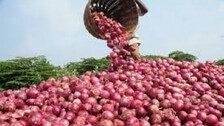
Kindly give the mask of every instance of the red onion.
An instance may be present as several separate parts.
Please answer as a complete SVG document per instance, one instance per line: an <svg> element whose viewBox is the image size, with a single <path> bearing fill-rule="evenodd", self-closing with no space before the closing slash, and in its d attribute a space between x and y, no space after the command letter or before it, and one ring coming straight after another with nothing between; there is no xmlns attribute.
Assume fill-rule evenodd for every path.
<svg viewBox="0 0 224 126"><path fill-rule="evenodd" d="M77 91L75 92L74 93L74 98L79 98L81 95L81 93Z"/></svg>
<svg viewBox="0 0 224 126"><path fill-rule="evenodd" d="M148 121L144 119L140 119L140 126L151 126L151 125Z"/></svg>
<svg viewBox="0 0 224 126"><path fill-rule="evenodd" d="M159 109L158 106L154 105L150 105L148 108L148 112L152 114L159 113Z"/></svg>
<svg viewBox="0 0 224 126"><path fill-rule="evenodd" d="M108 111L113 112L114 110L114 105L112 104L105 104L104 106L103 104L102 110L104 111Z"/></svg>
<svg viewBox="0 0 224 126"><path fill-rule="evenodd" d="M134 116L133 112L130 110L126 109L124 111L123 109L123 113L122 111L120 117L122 120L127 120L129 118Z"/></svg>
<svg viewBox="0 0 224 126"><path fill-rule="evenodd" d="M88 103L92 105L96 104L97 102L95 98L94 97L90 97L86 99L86 103Z"/></svg>
<svg viewBox="0 0 224 126"><path fill-rule="evenodd" d="M75 115L71 112L67 112L65 115L65 119L69 120L67 121L72 121L75 117Z"/></svg>
<svg viewBox="0 0 224 126"><path fill-rule="evenodd" d="M95 104L93 108L92 107L92 112L95 114L97 114L101 112L102 108L102 106L98 104Z"/></svg>
<svg viewBox="0 0 224 126"><path fill-rule="evenodd" d="M111 97L112 97L112 99L118 102L120 101L121 97L119 93L113 93Z"/></svg>
<svg viewBox="0 0 224 126"><path fill-rule="evenodd" d="M28 121L30 125L34 125L38 126L42 125L42 115L41 114L37 112L32 112L34 113L31 113Z"/></svg>
<svg viewBox="0 0 224 126"><path fill-rule="evenodd" d="M92 115L89 115L87 118L87 122L92 124L96 124L97 122L97 117Z"/></svg>
<svg viewBox="0 0 224 126"><path fill-rule="evenodd" d="M99 122L99 126L113 126L113 122L109 120L102 120Z"/></svg>
<svg viewBox="0 0 224 126"><path fill-rule="evenodd" d="M209 124L213 124L213 125L218 123L218 119L215 115L211 114L210 113L207 117L206 122Z"/></svg>
<svg viewBox="0 0 224 126"><path fill-rule="evenodd" d="M188 113L184 111L180 111L179 113L178 111L178 116L181 121L184 121L188 115Z"/></svg>
<svg viewBox="0 0 224 126"><path fill-rule="evenodd" d="M152 114L151 117L151 123L154 124L160 124L162 121L162 119L160 115L158 114Z"/></svg>
<svg viewBox="0 0 224 126"><path fill-rule="evenodd" d="M108 76L109 81L114 82L119 79L119 75L114 73L110 73Z"/></svg>
<svg viewBox="0 0 224 126"><path fill-rule="evenodd" d="M119 101L120 106L129 107L130 107L131 103L133 99L134 98L130 97L125 96L121 98L120 103Z"/></svg>
<svg viewBox="0 0 224 126"><path fill-rule="evenodd" d="M114 120L114 116L112 112L108 111L104 111L102 114L102 117L103 119L112 120L110 121Z"/></svg>
<svg viewBox="0 0 224 126"><path fill-rule="evenodd" d="M37 89L32 88L27 91L27 96L31 98L36 98L38 96L39 92Z"/></svg>
<svg viewBox="0 0 224 126"><path fill-rule="evenodd" d="M171 104L169 100L166 99L162 101L161 104L162 107L167 108L171 107Z"/></svg>
<svg viewBox="0 0 224 126"><path fill-rule="evenodd" d="M59 115L61 111L61 107L59 106L54 106L52 110L53 114L58 115Z"/></svg>
<svg viewBox="0 0 224 126"><path fill-rule="evenodd" d="M140 117L144 117L147 113L147 111L142 107L138 107L137 110L137 116Z"/></svg>
<svg viewBox="0 0 224 126"><path fill-rule="evenodd" d="M193 121L197 119L197 115L193 114L190 113L189 115L188 113L187 120L191 121L189 120Z"/></svg>
<svg viewBox="0 0 224 126"><path fill-rule="evenodd" d="M113 123L114 125L115 126L125 126L125 123L122 121L118 119L115 119Z"/></svg>
<svg viewBox="0 0 224 126"><path fill-rule="evenodd" d="M161 126L170 126L172 125L168 122L163 122L162 121Z"/></svg>
<svg viewBox="0 0 224 126"><path fill-rule="evenodd" d="M224 97L224 88L221 88L219 92L220 95Z"/></svg>
<svg viewBox="0 0 224 126"><path fill-rule="evenodd" d="M104 91L101 91L101 97L107 99L110 97L110 93L106 90L102 90Z"/></svg>
<svg viewBox="0 0 224 126"><path fill-rule="evenodd" d="M85 109L83 110L90 111L91 110L93 106L91 104L87 103L86 103L81 106Z"/></svg>
<svg viewBox="0 0 224 126"><path fill-rule="evenodd" d="M199 114L198 112L197 118L201 120L202 121L206 120L207 118L207 114L204 112L200 112Z"/></svg>
<svg viewBox="0 0 224 126"><path fill-rule="evenodd" d="M129 117L131 118L128 118L126 122L126 126L139 126L140 124L138 119L134 117Z"/></svg>
<svg viewBox="0 0 224 126"><path fill-rule="evenodd" d="M173 103L173 105L172 105L174 109L174 110L179 111L183 109L184 105L181 101L176 101L178 102Z"/></svg>

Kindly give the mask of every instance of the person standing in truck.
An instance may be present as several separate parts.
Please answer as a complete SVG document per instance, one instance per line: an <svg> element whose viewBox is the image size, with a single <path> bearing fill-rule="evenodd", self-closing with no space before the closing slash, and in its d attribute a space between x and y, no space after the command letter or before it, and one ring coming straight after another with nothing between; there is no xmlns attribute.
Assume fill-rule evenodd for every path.
<svg viewBox="0 0 224 126"><path fill-rule="evenodd" d="M140 52L139 49L140 51L139 47L141 43L139 40L139 36L136 34L136 30L137 30L136 28L135 32L134 32L130 35L128 37L128 43L130 47L131 45L134 49L134 51L132 53L132 57L137 60L140 60L141 58ZM138 15L140 16L144 16L148 11L148 10L144 3L140 0L135 0L136 5L138 10Z"/></svg>

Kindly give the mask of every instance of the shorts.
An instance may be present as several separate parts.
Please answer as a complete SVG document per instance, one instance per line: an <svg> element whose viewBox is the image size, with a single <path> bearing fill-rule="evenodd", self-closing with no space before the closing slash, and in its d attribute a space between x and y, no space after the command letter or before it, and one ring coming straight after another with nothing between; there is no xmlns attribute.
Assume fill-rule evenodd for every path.
<svg viewBox="0 0 224 126"><path fill-rule="evenodd" d="M135 34L128 39L128 44L129 46L137 43L138 44L140 45L141 43L139 39L139 36L136 34Z"/></svg>
<svg viewBox="0 0 224 126"><path fill-rule="evenodd" d="M137 43L138 44L140 45L141 43L139 39L139 37L137 33L136 35L138 28L139 30L139 25L138 25L134 32L134 34L128 38L128 44L129 46Z"/></svg>

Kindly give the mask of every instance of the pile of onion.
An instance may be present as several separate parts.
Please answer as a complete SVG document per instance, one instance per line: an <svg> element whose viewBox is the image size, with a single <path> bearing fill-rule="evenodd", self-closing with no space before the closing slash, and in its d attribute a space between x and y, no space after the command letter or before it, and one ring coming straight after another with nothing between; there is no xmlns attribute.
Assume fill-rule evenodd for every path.
<svg viewBox="0 0 224 126"><path fill-rule="evenodd" d="M70 76L66 76L59 80L51 78L43 82L37 86L33 85L29 88L22 88L18 90L8 90L0 93L0 125L3 126L91 126L182 126L224 126L224 67L216 65L212 62L201 63L177 62L171 59L165 59L149 60L143 59L139 61L129 58L130 54L131 48L127 46L127 37L124 28L118 23L108 18L102 13L93 13L93 17L108 43L108 47L112 48L112 52L108 57L112 62L110 66L107 70L94 74L87 72L78 78Z"/></svg>

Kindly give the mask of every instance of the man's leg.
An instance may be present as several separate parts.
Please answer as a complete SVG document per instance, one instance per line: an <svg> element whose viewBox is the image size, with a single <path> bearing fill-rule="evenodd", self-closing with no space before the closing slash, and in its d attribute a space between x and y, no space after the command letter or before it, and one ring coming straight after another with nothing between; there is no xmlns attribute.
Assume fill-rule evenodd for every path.
<svg viewBox="0 0 224 126"><path fill-rule="evenodd" d="M139 49L140 44L139 43L135 43L130 46L135 50L132 52L132 57L137 60L140 60L141 58L141 57Z"/></svg>

